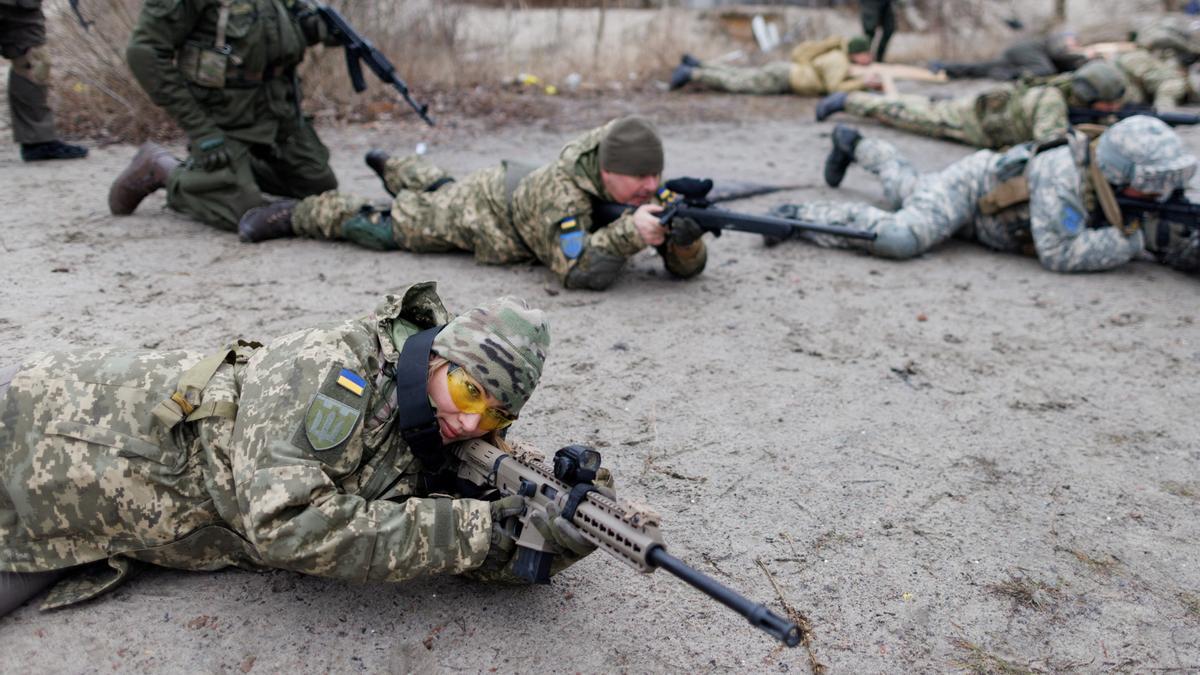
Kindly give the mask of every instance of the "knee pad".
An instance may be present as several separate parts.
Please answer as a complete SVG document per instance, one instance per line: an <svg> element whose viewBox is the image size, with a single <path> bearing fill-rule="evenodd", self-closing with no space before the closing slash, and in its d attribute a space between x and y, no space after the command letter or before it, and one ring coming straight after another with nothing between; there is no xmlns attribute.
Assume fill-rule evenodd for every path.
<svg viewBox="0 0 1200 675"><path fill-rule="evenodd" d="M924 252L917 238L911 229L891 221L883 224L875 229L876 239L869 245L872 254L882 257L897 259L903 259L912 258Z"/></svg>
<svg viewBox="0 0 1200 675"><path fill-rule="evenodd" d="M11 66L16 74L40 86L48 85L50 78L51 61L44 47L38 46L30 49L20 56L12 59Z"/></svg>
<svg viewBox="0 0 1200 675"><path fill-rule="evenodd" d="M571 289L604 290L612 284L626 263L624 258L593 249L589 247L576 262L564 279L564 286Z"/></svg>
<svg viewBox="0 0 1200 675"><path fill-rule="evenodd" d="M342 233L345 239L370 249L379 250L397 250L398 246L395 240L390 215L376 212L370 207L365 207L342 224Z"/></svg>

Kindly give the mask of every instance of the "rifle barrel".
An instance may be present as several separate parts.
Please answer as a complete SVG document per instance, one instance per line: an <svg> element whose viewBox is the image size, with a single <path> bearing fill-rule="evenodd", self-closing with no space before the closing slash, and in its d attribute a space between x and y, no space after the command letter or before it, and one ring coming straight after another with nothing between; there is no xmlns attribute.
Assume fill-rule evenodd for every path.
<svg viewBox="0 0 1200 675"><path fill-rule="evenodd" d="M798 646L802 638L802 631L798 625L778 615L761 603L755 603L710 577L689 566L679 559L667 553L662 546L654 546L647 554L647 559L652 565L663 569L706 594L749 620L752 625L769 634L790 647Z"/></svg>

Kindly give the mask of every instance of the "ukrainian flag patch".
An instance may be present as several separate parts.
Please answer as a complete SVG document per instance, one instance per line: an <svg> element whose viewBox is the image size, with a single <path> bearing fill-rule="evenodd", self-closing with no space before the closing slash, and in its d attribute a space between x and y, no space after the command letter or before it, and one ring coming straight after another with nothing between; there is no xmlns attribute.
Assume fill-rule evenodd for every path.
<svg viewBox="0 0 1200 675"><path fill-rule="evenodd" d="M361 396L367 384L364 379L352 371L347 369L341 369L337 379L337 384L357 396Z"/></svg>
<svg viewBox="0 0 1200 675"><path fill-rule="evenodd" d="M560 221L560 230L559 241L560 247L565 257L570 260L574 260L580 256L583 250L584 244L584 234L575 217L568 217Z"/></svg>

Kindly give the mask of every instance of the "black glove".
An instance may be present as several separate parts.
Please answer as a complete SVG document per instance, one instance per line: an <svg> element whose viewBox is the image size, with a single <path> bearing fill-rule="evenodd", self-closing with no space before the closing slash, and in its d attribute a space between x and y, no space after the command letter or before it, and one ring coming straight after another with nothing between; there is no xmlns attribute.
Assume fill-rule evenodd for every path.
<svg viewBox="0 0 1200 675"><path fill-rule="evenodd" d="M668 241L677 247L685 247L689 246L699 239L704 231L696 221L690 218L680 217L672 219L669 226L670 230Z"/></svg>
<svg viewBox="0 0 1200 675"><path fill-rule="evenodd" d="M713 187L713 181L710 179L700 179L689 177L683 177L669 180L664 185L667 189L690 199L702 199L710 192Z"/></svg>
<svg viewBox="0 0 1200 675"><path fill-rule="evenodd" d="M206 171L215 171L228 165L231 160L225 144L225 137L219 133L198 138L190 143L190 152L194 165Z"/></svg>

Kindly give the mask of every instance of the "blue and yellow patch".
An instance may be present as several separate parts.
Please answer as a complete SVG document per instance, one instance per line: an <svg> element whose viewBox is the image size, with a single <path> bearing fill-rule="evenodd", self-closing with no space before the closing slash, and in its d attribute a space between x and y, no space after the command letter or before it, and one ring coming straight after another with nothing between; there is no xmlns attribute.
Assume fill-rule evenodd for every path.
<svg viewBox="0 0 1200 675"><path fill-rule="evenodd" d="M336 381L338 385L357 396L361 396L367 384L364 379L352 371L347 369L341 369Z"/></svg>
<svg viewBox="0 0 1200 675"><path fill-rule="evenodd" d="M1083 214L1068 203L1063 209L1061 222L1063 227L1066 232L1073 235L1078 233L1082 227L1084 222Z"/></svg>
<svg viewBox="0 0 1200 675"><path fill-rule="evenodd" d="M568 217L560 221L559 245L565 257L570 260L574 260L582 254L584 246L584 233L580 227L575 217Z"/></svg>

